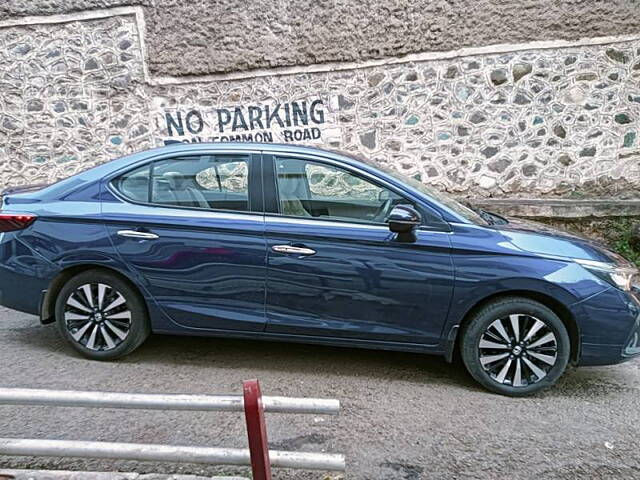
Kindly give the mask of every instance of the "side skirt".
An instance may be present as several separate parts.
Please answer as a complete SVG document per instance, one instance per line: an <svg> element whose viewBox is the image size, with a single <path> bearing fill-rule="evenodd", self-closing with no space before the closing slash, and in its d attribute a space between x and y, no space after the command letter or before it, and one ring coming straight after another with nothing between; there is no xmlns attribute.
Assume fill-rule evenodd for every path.
<svg viewBox="0 0 640 480"><path fill-rule="evenodd" d="M248 332L225 330L206 330L202 329L168 330L157 330L153 329L153 334L170 335L216 337L221 337L233 339L239 339L269 341L287 342L309 344L366 349L411 352L438 355L443 355L446 353L439 348L439 345L428 345L422 344L389 342L355 339L351 338L345 339L334 337L327 337L281 334L258 332Z"/></svg>

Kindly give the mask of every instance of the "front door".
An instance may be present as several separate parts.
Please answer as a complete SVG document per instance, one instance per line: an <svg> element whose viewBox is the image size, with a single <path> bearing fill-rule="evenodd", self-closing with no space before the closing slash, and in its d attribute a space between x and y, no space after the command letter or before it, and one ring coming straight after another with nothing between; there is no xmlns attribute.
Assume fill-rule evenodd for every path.
<svg viewBox="0 0 640 480"><path fill-rule="evenodd" d="M384 222L393 205L409 202L400 194L361 177L356 172L319 161L300 158L265 156L265 172L271 171L277 196L277 212L267 213L265 218L268 253L266 310L267 332L433 345L438 343L449 306L453 285L453 272L448 235L442 232L421 230L415 243L399 243ZM269 188L270 182L265 180L265 191Z"/></svg>
<svg viewBox="0 0 640 480"><path fill-rule="evenodd" d="M254 331L263 331L265 327L264 304L266 276L264 227L259 155L216 154L176 157L156 161L125 174L113 181L110 185L124 201L103 202L103 216L115 248L163 310L175 323L191 328Z"/></svg>

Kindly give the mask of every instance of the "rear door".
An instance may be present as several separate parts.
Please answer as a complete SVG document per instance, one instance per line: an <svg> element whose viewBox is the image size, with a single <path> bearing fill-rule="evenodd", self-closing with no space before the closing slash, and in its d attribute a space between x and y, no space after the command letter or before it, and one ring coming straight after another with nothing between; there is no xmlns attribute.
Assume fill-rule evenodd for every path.
<svg viewBox="0 0 640 480"><path fill-rule="evenodd" d="M209 330L216 329L250 331L262 331L265 327L264 303L266 266L260 154L223 154L178 156L155 161L118 177L109 186L123 201L103 203L103 213L112 242L123 259L169 317L180 326Z"/></svg>
<svg viewBox="0 0 640 480"><path fill-rule="evenodd" d="M352 171L318 159L290 156L274 156L264 155L266 227L268 254L266 311L268 320L267 331L275 333L434 345L438 344L451 299L453 284L453 271L448 234L442 230L425 228L419 231L415 243L402 243L389 231L385 218L393 205L413 203L397 192L362 177Z"/></svg>

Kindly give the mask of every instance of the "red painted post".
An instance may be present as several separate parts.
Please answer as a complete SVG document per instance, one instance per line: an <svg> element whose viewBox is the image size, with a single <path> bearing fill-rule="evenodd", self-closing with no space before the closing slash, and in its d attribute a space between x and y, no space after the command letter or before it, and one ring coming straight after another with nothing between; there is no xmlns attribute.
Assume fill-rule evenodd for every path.
<svg viewBox="0 0 640 480"><path fill-rule="evenodd" d="M272 480L269 455L267 433L264 415L264 411L260 386L258 380L249 380L243 382L244 406L252 468L253 480Z"/></svg>

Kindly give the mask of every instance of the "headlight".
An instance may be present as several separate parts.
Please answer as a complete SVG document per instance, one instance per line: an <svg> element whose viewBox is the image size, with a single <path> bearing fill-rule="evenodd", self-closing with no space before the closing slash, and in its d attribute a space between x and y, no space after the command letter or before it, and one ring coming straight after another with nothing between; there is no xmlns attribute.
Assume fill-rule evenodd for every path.
<svg viewBox="0 0 640 480"><path fill-rule="evenodd" d="M575 261L605 281L614 286L625 291L631 291L640 288L640 272L637 268L631 267L624 267L609 263L587 260L575 259Z"/></svg>

